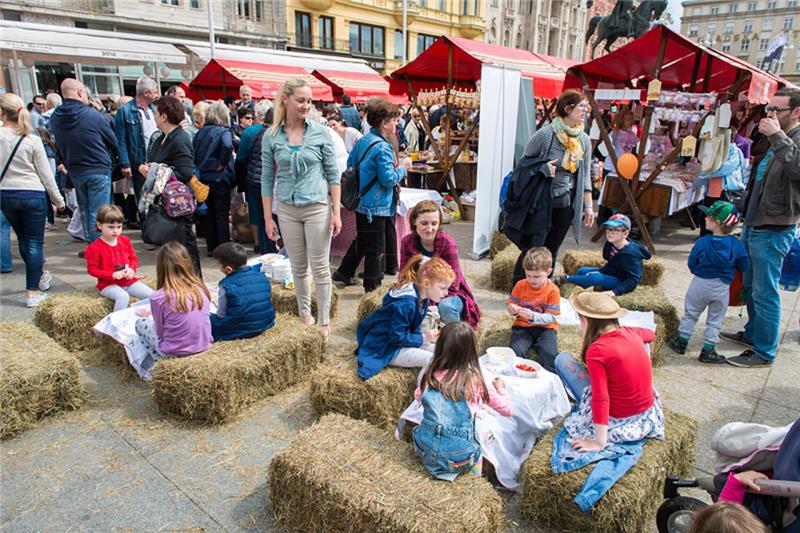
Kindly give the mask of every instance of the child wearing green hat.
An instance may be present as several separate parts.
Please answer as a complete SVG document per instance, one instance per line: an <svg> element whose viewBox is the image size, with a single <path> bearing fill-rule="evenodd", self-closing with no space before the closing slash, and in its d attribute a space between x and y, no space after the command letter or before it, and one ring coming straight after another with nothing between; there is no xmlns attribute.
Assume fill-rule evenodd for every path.
<svg viewBox="0 0 800 533"><path fill-rule="evenodd" d="M712 233L697 240L688 258L688 266L694 276L687 291L684 304L685 312L680 324L678 337L670 341L670 347L679 354L684 354L696 324L703 311L707 308L706 328L704 334L704 344L699 357L700 362L710 364L725 363L725 357L716 352L720 328L728 308L729 288L736 270L742 272L749 268L750 262L746 249L740 240L731 234L740 220L735 207L727 202L719 200L709 207L702 206L698 208L706 214L706 226Z"/></svg>

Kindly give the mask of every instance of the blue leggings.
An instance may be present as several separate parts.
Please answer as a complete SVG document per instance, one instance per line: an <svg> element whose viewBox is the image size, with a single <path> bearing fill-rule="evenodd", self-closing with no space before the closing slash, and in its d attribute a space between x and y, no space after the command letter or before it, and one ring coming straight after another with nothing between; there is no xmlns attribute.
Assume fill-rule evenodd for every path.
<svg viewBox="0 0 800 533"><path fill-rule="evenodd" d="M577 360L569 352L561 352L555 359L555 371L575 400L579 403L583 395L585 389L590 386L590 381L587 369L582 363Z"/></svg>
<svg viewBox="0 0 800 533"><path fill-rule="evenodd" d="M591 267L582 267L577 270L577 274L572 276L567 276L567 282L577 285L583 288L598 286L607 290L612 290L618 286L621 282L617 277L600 273L599 268Z"/></svg>

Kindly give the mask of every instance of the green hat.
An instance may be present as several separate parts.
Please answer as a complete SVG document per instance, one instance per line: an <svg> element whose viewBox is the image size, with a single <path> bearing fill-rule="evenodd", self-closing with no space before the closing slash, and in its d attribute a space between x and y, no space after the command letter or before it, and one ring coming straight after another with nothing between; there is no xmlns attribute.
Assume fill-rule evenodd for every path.
<svg viewBox="0 0 800 533"><path fill-rule="evenodd" d="M735 225L739 220L738 212L735 206L728 202L721 200L716 200L710 207L702 206L698 207L702 212L716 221L724 225Z"/></svg>

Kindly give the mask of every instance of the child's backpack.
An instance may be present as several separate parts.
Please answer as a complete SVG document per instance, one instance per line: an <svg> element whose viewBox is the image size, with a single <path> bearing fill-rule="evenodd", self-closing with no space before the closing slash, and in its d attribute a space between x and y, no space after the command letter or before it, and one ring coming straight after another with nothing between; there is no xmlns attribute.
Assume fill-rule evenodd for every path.
<svg viewBox="0 0 800 533"><path fill-rule="evenodd" d="M796 291L800 285L800 238L795 238L788 253L783 260L781 274L779 282L780 288L787 291Z"/></svg>
<svg viewBox="0 0 800 533"><path fill-rule="evenodd" d="M164 187L162 193L162 205L167 216L174 219L191 215L195 212L196 207L193 195L189 186L179 181L172 175Z"/></svg>

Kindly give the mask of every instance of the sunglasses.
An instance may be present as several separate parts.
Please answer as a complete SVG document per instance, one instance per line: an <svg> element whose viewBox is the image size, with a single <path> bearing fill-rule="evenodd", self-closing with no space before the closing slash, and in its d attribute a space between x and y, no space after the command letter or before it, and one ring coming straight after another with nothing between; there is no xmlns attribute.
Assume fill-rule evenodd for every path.
<svg viewBox="0 0 800 533"><path fill-rule="evenodd" d="M251 115L246 115L241 118L245 119L252 120L255 118Z"/></svg>

